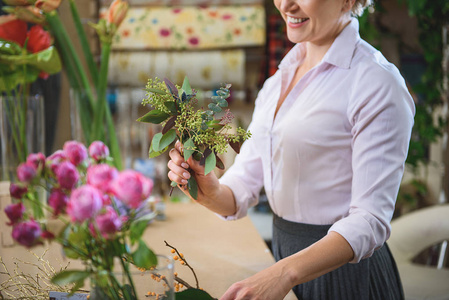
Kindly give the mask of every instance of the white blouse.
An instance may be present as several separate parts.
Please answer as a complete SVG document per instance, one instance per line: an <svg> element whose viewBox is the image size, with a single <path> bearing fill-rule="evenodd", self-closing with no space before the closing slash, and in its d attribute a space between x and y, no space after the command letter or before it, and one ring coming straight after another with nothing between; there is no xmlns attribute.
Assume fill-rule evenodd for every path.
<svg viewBox="0 0 449 300"><path fill-rule="evenodd" d="M233 164L219 182L230 187L235 197L238 211L236 215L224 217L231 220L245 216L248 208L257 204L260 191L263 186L274 213L286 220L312 224L333 224L329 231L336 231L347 240L355 254L354 263L368 257L388 239L391 229L390 224L407 154L415 110L414 103L397 68L386 60L381 53L361 39L358 32L358 21L354 18L336 39L320 63L304 75L288 95L274 119L275 109L281 93L286 90L305 54L305 44L298 44L288 53L279 66L279 71L266 81L256 100L255 108L249 129L253 135L243 145Z"/></svg>

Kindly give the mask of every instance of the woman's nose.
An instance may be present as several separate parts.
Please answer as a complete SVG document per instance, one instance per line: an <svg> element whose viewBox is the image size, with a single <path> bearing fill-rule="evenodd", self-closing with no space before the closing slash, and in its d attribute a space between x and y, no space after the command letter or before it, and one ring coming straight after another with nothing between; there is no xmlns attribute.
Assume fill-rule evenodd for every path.
<svg viewBox="0 0 449 300"><path fill-rule="evenodd" d="M281 0L280 9L280 10L284 12L288 12L294 9L299 7L297 0Z"/></svg>

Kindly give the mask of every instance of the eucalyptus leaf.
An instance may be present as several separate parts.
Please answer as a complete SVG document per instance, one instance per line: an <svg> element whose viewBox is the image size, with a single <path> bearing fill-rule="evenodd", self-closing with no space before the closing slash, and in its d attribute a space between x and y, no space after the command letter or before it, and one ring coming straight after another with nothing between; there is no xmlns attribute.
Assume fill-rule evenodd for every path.
<svg viewBox="0 0 449 300"><path fill-rule="evenodd" d="M174 115L177 115L178 113L177 109L177 105L175 101L165 101L164 104L164 106L168 108L170 112Z"/></svg>
<svg viewBox="0 0 449 300"><path fill-rule="evenodd" d="M164 121L168 118L170 117L170 115L164 112L155 109L153 110L152 110L143 116L136 120L139 122L151 123L155 124L159 124Z"/></svg>
<svg viewBox="0 0 449 300"><path fill-rule="evenodd" d="M212 153L212 150L210 148L206 148L203 153L200 160L200 165L205 165L206 158Z"/></svg>
<svg viewBox="0 0 449 300"><path fill-rule="evenodd" d="M216 157L216 167L222 170L226 169L225 168L225 166L221 159L217 156Z"/></svg>
<svg viewBox="0 0 449 300"><path fill-rule="evenodd" d="M222 109L217 105L213 103L210 103L208 106L208 108L214 112L214 113L218 113L222 111Z"/></svg>
<svg viewBox="0 0 449 300"><path fill-rule="evenodd" d="M175 293L175 300L217 300L211 296L206 292L203 290L191 288L192 289L187 289L183 291Z"/></svg>
<svg viewBox="0 0 449 300"><path fill-rule="evenodd" d="M196 147L194 143L190 137L183 145L184 145L183 154L185 162L186 161L192 156L195 151Z"/></svg>
<svg viewBox="0 0 449 300"><path fill-rule="evenodd" d="M211 154L207 156L207 157L205 161L205 175L206 175L212 171L215 168L216 164L216 156L213 151Z"/></svg>
<svg viewBox="0 0 449 300"><path fill-rule="evenodd" d="M163 149L159 151L154 151L152 147L150 147L149 154L149 158L153 158L159 156L168 150L169 147L168 146Z"/></svg>
<svg viewBox="0 0 449 300"><path fill-rule="evenodd" d="M139 268L143 268L148 269L157 265L157 257L152 250L148 248L148 247L144 241L140 239L139 242L138 247L134 253L132 255L133 260L135 265Z"/></svg>
<svg viewBox="0 0 449 300"><path fill-rule="evenodd" d="M168 132L168 130L169 130L175 126L175 121L176 123L177 116L174 116L172 117L167 121L162 130L162 134L164 134Z"/></svg>
<svg viewBox="0 0 449 300"><path fill-rule="evenodd" d="M236 142L230 141L229 144L233 150L237 153L241 152L240 151L240 149L241 145L240 142Z"/></svg>
<svg viewBox="0 0 449 300"><path fill-rule="evenodd" d="M190 85L190 83L187 76L184 79L183 83L182 88L186 93L186 94L191 95L192 93L192 89Z"/></svg>
<svg viewBox="0 0 449 300"><path fill-rule="evenodd" d="M187 186L188 186L188 190L193 199L197 200L198 196L198 186L196 181L194 177L193 176L189 178Z"/></svg>
<svg viewBox="0 0 449 300"><path fill-rule="evenodd" d="M165 78L164 77L164 81L168 89L174 98L177 99L179 98L178 91L178 89L176 87L169 79Z"/></svg>
<svg viewBox="0 0 449 300"><path fill-rule="evenodd" d="M157 152L161 151L160 142L161 139L163 135L162 133L158 133L153 136L153 137L150 148L150 154L152 150L156 152Z"/></svg>
<svg viewBox="0 0 449 300"><path fill-rule="evenodd" d="M145 91L161 95L165 95L167 94L166 91L160 89L152 88L146 88Z"/></svg>
<svg viewBox="0 0 449 300"><path fill-rule="evenodd" d="M177 139L176 130L172 129L171 129L165 133L160 140L159 147L159 149L164 148L168 146Z"/></svg>
<svg viewBox="0 0 449 300"><path fill-rule="evenodd" d="M217 95L223 97L227 97L229 96L229 92L227 92L221 89L220 89L216 91Z"/></svg>
<svg viewBox="0 0 449 300"><path fill-rule="evenodd" d="M227 101L223 99L224 100L220 100L217 104L221 107L224 108L222 107L226 107L228 106L228 102Z"/></svg>
<svg viewBox="0 0 449 300"><path fill-rule="evenodd" d="M63 286L68 284L75 283L81 280L83 280L90 276L91 274L90 272L78 270L63 270L55 275L51 278L51 282L57 285Z"/></svg>

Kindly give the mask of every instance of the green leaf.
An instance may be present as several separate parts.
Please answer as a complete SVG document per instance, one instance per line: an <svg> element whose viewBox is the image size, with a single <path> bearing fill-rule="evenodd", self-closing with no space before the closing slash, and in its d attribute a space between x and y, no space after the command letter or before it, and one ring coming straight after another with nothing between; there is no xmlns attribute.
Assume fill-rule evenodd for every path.
<svg viewBox="0 0 449 300"><path fill-rule="evenodd" d="M186 94L191 95L192 93L192 89L190 85L190 83L187 76L184 79L183 83L182 88L186 93Z"/></svg>
<svg viewBox="0 0 449 300"><path fill-rule="evenodd" d="M151 152L151 148L154 151L161 151L160 146L160 141L163 135L162 133L158 133L153 136L153 137L150 148L150 154Z"/></svg>
<svg viewBox="0 0 449 300"><path fill-rule="evenodd" d="M218 113L222 111L221 107L220 107L217 105L213 103L210 103L208 106L208 108L214 112L214 113Z"/></svg>
<svg viewBox="0 0 449 300"><path fill-rule="evenodd" d="M216 156L213 151L211 154L207 156L207 157L205 161L205 175L206 175L212 171L215 168L216 164Z"/></svg>
<svg viewBox="0 0 449 300"><path fill-rule="evenodd" d="M137 249L132 255L133 260L135 265L139 268L143 268L148 269L157 265L157 257L152 250L148 248L144 241L140 239L139 244Z"/></svg>
<svg viewBox="0 0 449 300"><path fill-rule="evenodd" d="M219 130L223 128L225 126L221 124L219 124L221 120L213 120L208 122L207 123L208 127L213 129L215 130Z"/></svg>
<svg viewBox="0 0 449 300"><path fill-rule="evenodd" d="M85 271L73 270L65 270L58 273L52 277L51 282L57 285L63 286L71 283L75 283L85 279L89 276L91 275L90 272Z"/></svg>
<svg viewBox="0 0 449 300"><path fill-rule="evenodd" d="M176 102L172 101L166 101L165 100L164 105L173 115L177 115L178 114L177 109L177 107Z"/></svg>
<svg viewBox="0 0 449 300"><path fill-rule="evenodd" d="M206 292L203 290L191 288L192 289L187 289L183 291L175 293L175 300L216 300Z"/></svg>
<svg viewBox="0 0 449 300"><path fill-rule="evenodd" d="M22 51L22 50L19 44L16 43L11 41L7 41L2 39L0 39L0 54L11 55L20 55Z"/></svg>
<svg viewBox="0 0 449 300"><path fill-rule="evenodd" d="M152 110L137 120L139 122L144 122L148 123L159 124L167 119L170 115L166 113L155 109L156 110Z"/></svg>
<svg viewBox="0 0 449 300"><path fill-rule="evenodd" d="M165 95L167 94L166 91L154 88L146 88L145 91L161 95Z"/></svg>
<svg viewBox="0 0 449 300"><path fill-rule="evenodd" d="M183 153L185 161L187 161L192 155L195 151L196 147L194 143L190 137L184 144L184 148Z"/></svg>
<svg viewBox="0 0 449 300"><path fill-rule="evenodd" d="M224 100L220 100L218 103L219 106L223 108L223 107L227 107L228 106L228 102L227 101L223 99Z"/></svg>
<svg viewBox="0 0 449 300"><path fill-rule="evenodd" d="M169 130L169 131L164 134L160 140L159 146L158 150L162 149L168 146L177 139L176 130L172 129Z"/></svg>
<svg viewBox="0 0 449 300"><path fill-rule="evenodd" d="M42 51L36 53L23 55L6 55L0 54L0 63L20 65L28 65L50 74L53 74L61 71L62 66L60 58L54 46L50 46L50 47Z"/></svg>
<svg viewBox="0 0 449 300"><path fill-rule="evenodd" d="M196 181L194 177L190 177L190 179L188 181L188 188L189 192L193 199L197 200L198 196L198 186Z"/></svg>
<svg viewBox="0 0 449 300"><path fill-rule="evenodd" d="M168 146L163 149L159 151L156 151L150 146L149 154L149 158L153 158L158 156L162 154L167 151L169 147Z"/></svg>
<svg viewBox="0 0 449 300"><path fill-rule="evenodd" d="M174 98L177 99L179 98L178 94L178 90L174 84L169 80L166 78L164 78L164 81L168 89Z"/></svg>
<svg viewBox="0 0 449 300"><path fill-rule="evenodd" d="M148 225L148 220L143 220L145 221L134 222L131 224L130 229L130 239L132 244L133 244L141 238L144 232Z"/></svg>

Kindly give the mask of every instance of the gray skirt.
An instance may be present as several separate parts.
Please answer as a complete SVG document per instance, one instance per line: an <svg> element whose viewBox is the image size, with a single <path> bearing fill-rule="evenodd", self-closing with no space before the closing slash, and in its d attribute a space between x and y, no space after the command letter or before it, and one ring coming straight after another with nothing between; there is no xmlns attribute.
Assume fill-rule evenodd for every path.
<svg viewBox="0 0 449 300"><path fill-rule="evenodd" d="M375 252L370 258L364 259L356 264L346 264L339 268L331 272L321 276L313 280L294 287L293 290L299 300L400 300L404 299L402 286L396 264L387 245L386 244ZM293 254L309 246L324 237L327 233L331 225L315 225L291 222L283 219L275 215L273 222L273 235L272 246L273 254L277 261Z"/></svg>

